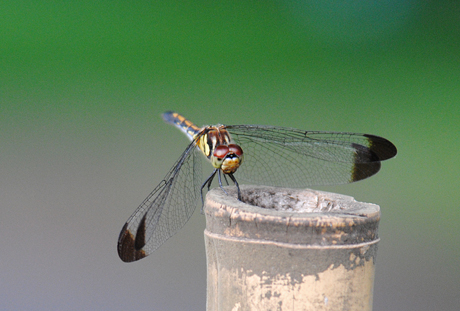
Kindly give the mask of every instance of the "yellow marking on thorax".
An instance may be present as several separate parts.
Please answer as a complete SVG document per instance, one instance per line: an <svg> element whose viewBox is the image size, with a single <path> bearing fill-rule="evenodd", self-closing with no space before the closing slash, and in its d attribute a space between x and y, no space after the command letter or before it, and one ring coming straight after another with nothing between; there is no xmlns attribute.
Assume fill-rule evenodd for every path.
<svg viewBox="0 0 460 311"><path fill-rule="evenodd" d="M208 134L205 134L201 136L197 142L197 144L200 149L207 158L209 158L211 149L207 142L208 138Z"/></svg>

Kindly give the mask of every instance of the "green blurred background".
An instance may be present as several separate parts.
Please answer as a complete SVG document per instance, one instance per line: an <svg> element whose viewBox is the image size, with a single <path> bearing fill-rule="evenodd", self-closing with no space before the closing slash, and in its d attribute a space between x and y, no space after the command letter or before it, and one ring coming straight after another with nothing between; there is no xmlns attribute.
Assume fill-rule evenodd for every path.
<svg viewBox="0 0 460 311"><path fill-rule="evenodd" d="M121 263L116 252L117 236L127 218L166 173L188 144L184 135L161 120L160 114L168 109L178 111L198 124L267 124L313 130L361 132L384 136L397 144L399 156L383 164L380 174L356 184L320 188L350 195L361 201L378 203L382 210L379 250L374 293L374 310L457 310L460 303L459 223L460 35L460 4L456 1L182 1L175 3L156 1L79 1L74 3L57 1L1 1L0 6L0 299L0 310L205 310L206 268L203 238L204 217L197 212L183 229L147 259L131 264ZM203 167L207 175L212 167Z"/></svg>

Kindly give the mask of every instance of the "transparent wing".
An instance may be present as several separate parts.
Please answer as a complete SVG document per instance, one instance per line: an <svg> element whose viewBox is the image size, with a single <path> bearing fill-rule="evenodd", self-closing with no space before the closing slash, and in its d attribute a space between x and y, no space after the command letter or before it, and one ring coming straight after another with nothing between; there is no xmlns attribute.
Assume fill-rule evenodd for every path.
<svg viewBox="0 0 460 311"><path fill-rule="evenodd" d="M197 205L201 184L201 161L194 140L187 148L161 182L140 205L128 220L121 231L118 242L118 252L121 259L126 262L136 261L152 253L169 238L173 236L188 221Z"/></svg>
<svg viewBox="0 0 460 311"><path fill-rule="evenodd" d="M380 162L396 155L396 148L392 143L381 137L365 134L330 132L304 131L292 128L252 125L230 125L226 127L235 143L240 145L244 153L244 161L234 176L240 179L259 184L288 187L305 187L313 185L324 185L348 183L370 177L380 170Z"/></svg>

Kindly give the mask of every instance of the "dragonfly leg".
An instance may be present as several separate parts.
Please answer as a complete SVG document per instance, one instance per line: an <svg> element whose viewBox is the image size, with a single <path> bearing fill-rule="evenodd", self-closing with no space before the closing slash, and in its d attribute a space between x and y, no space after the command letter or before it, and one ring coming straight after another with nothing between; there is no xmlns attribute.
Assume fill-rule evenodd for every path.
<svg viewBox="0 0 460 311"><path fill-rule="evenodd" d="M202 200L201 214L203 214L204 201L203 194L203 189L207 184L208 191L209 191L211 184L215 176L218 169L215 169L212 173L204 182L201 187L201 202Z"/></svg>
<svg viewBox="0 0 460 311"><path fill-rule="evenodd" d="M238 199L239 201L243 201L241 199L241 194L239 185L236 179L233 175L234 174L230 173L228 174L227 174L232 180L235 184L236 188L237 186Z"/></svg>
<svg viewBox="0 0 460 311"><path fill-rule="evenodd" d="M216 172L213 172L212 177L210 175L210 178L208 182L207 183L207 191L209 191L212 184L212 182L215 176Z"/></svg>
<svg viewBox="0 0 460 311"><path fill-rule="evenodd" d="M224 188L223 187L221 177L221 170L218 170L218 180L220 188L221 188L226 195L228 195L228 194ZM224 176L225 178L225 173Z"/></svg>
<svg viewBox="0 0 460 311"><path fill-rule="evenodd" d="M226 176L227 174L222 175L224 176L225 181L228 187L229 184Z"/></svg>

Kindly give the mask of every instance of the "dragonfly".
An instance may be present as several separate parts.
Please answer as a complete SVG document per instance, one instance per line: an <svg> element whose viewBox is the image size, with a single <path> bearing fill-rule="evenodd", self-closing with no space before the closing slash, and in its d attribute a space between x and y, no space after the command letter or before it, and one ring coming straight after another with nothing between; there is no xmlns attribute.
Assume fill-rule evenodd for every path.
<svg viewBox="0 0 460 311"><path fill-rule="evenodd" d="M191 141L185 150L166 175L129 218L120 232L118 243L118 255L125 262L132 262L143 258L152 253L186 224L193 213L200 199L203 207L203 190L209 190L216 175L221 189L225 191L222 185L222 177L229 177L236 186L238 198L241 202L241 195L237 179L253 183L281 187L300 187L343 184L362 180L375 174L381 169L381 162L394 157L397 152L395 145L385 138L373 135L342 132L308 131L285 127L254 125L221 125L198 127L178 113L170 111L162 114L163 120L177 127L188 136ZM201 153L211 162L214 169L209 177L202 183L201 162Z"/></svg>

